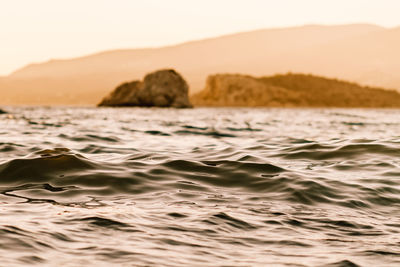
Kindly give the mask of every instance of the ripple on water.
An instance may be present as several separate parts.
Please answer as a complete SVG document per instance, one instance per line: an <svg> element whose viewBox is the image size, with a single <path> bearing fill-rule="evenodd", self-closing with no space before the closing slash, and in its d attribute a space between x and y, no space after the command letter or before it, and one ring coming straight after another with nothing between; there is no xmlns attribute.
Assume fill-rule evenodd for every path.
<svg viewBox="0 0 400 267"><path fill-rule="evenodd" d="M201 109L185 110L58 108L10 108L13 117L1 116L0 127L5 129L0 141L0 231L2 262L5 266L32 265L56 266L123 265L135 264L146 266L399 266L400 199L398 123L399 111L361 110Z"/></svg>

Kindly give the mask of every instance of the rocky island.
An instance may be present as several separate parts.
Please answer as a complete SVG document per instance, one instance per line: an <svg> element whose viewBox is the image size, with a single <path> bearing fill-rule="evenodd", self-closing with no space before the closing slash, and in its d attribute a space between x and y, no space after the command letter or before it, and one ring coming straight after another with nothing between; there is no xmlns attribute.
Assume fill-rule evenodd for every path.
<svg viewBox="0 0 400 267"><path fill-rule="evenodd" d="M361 86L354 83L320 77L312 75L298 74L287 73L288 74L257 78L249 76L234 74L219 74L209 76L204 89L190 98L194 105L201 106L268 107L367 107L371 108L386 107L400 107L400 95L397 91Z"/></svg>
<svg viewBox="0 0 400 267"><path fill-rule="evenodd" d="M188 86L186 82L182 77L182 76L172 69L166 69L153 72L145 76L143 81L135 81L124 83L119 86L101 101L97 106L104 106L117 107L128 106L151 107L163 107L186 108L192 107L188 95Z"/></svg>

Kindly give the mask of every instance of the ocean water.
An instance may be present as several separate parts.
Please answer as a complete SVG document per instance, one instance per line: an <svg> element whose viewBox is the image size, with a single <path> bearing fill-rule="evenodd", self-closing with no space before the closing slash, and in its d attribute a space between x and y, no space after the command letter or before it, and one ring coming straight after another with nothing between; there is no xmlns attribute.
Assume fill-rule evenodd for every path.
<svg viewBox="0 0 400 267"><path fill-rule="evenodd" d="M182 110L147 108L80 108L8 107L9 114L0 115L0 266L335 266L400 266L400 110L336 109L261 109L199 108Z"/></svg>

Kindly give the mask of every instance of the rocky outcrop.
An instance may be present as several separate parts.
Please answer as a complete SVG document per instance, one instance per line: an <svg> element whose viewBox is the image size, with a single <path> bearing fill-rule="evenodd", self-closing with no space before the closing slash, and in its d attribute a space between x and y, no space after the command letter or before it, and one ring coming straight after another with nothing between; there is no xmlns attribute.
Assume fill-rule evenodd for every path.
<svg viewBox="0 0 400 267"><path fill-rule="evenodd" d="M292 98L287 89L281 87L269 85L258 80L250 76L235 74L219 74L215 75L210 75L207 80L204 90L192 96L192 101L194 105L203 106L237 106L242 107L251 106L282 106L282 102L281 99L288 98Z"/></svg>
<svg viewBox="0 0 400 267"><path fill-rule="evenodd" d="M199 106L219 106L264 107L400 107L400 93L393 90L389 90L378 88L365 87L354 83L310 75L289 73L289 74L257 78L248 76L233 74L222 74L209 76L204 90L192 96L191 100L194 105Z"/></svg>
<svg viewBox="0 0 400 267"><path fill-rule="evenodd" d="M0 114L6 114L7 112L1 109L0 110Z"/></svg>
<svg viewBox="0 0 400 267"><path fill-rule="evenodd" d="M146 75L143 81L134 81L122 84L101 101L98 106L110 106L114 107L123 106L160 107L188 108L193 106L189 103L188 92L188 86L185 80L174 70L168 69L166 70L160 70Z"/></svg>

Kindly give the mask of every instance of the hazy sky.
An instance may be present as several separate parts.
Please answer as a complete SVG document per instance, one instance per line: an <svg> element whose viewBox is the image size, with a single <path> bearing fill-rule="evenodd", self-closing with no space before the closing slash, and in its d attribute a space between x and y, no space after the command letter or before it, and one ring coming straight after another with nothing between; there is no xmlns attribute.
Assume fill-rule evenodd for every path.
<svg viewBox="0 0 400 267"><path fill-rule="evenodd" d="M54 58L68 58L110 49L160 46L179 43L185 41L262 28L294 26L308 24L328 24L369 23L392 27L400 25L400 0L0 0L0 75L5 75L28 63L45 61Z"/></svg>

